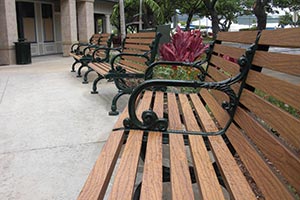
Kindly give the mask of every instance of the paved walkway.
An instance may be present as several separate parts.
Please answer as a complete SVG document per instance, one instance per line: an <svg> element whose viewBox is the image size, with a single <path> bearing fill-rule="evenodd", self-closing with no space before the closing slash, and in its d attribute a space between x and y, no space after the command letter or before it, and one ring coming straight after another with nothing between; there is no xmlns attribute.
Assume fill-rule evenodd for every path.
<svg viewBox="0 0 300 200"><path fill-rule="evenodd" d="M108 115L111 101L116 92L114 85L105 81L101 82L98 95L90 95L91 84L85 85L81 84L82 79L75 78L75 73L70 73L70 66L73 61L71 57L66 58L56 55L33 58L33 64L27 65L0 66L0 196L0 200L71 200L76 199L84 183L96 160L105 141L117 118ZM273 75L296 84L300 84L299 77L288 78L280 74L275 74L271 71L265 71L266 74ZM128 98L122 97L119 102L119 107L124 109Z"/></svg>
<svg viewBox="0 0 300 200"><path fill-rule="evenodd" d="M69 200L76 199L103 145L117 117L108 116L111 101L117 90L112 83L102 81L99 87L99 95L90 95L91 84L85 85L81 84L82 79L75 78L75 73L70 72L72 58L65 58L60 55L53 55L33 58L33 64L27 65L20 65L0 66L0 196L0 200ZM127 98L122 97L119 103L121 109L125 107Z"/></svg>

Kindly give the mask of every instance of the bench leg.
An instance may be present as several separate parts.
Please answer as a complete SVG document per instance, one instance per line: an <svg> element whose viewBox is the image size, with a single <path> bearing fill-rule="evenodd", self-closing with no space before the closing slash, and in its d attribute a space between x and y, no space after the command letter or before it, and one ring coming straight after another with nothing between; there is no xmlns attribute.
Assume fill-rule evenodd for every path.
<svg viewBox="0 0 300 200"><path fill-rule="evenodd" d="M83 77L83 82L81 83L86 84L88 83L88 77L87 77L90 72L95 71L93 69L89 68L87 72L86 71Z"/></svg>
<svg viewBox="0 0 300 200"><path fill-rule="evenodd" d="M85 67L89 67L87 65L83 64L78 68L77 77L82 77L81 72L82 68Z"/></svg>
<svg viewBox="0 0 300 200"><path fill-rule="evenodd" d="M117 102L120 97L125 94L129 94L128 92L120 91L119 91L117 95L116 94L112 101L111 110L109 113L109 115L113 116L114 115L118 115L119 113L117 110Z"/></svg>
<svg viewBox="0 0 300 200"><path fill-rule="evenodd" d="M71 72L75 72L75 68L76 64L80 63L78 62L80 61L76 60L75 61L72 65Z"/></svg>
<svg viewBox="0 0 300 200"><path fill-rule="evenodd" d="M97 88L97 84L100 80L104 78L102 75L98 74L98 78L95 79L93 83L91 94L97 94L98 93Z"/></svg>

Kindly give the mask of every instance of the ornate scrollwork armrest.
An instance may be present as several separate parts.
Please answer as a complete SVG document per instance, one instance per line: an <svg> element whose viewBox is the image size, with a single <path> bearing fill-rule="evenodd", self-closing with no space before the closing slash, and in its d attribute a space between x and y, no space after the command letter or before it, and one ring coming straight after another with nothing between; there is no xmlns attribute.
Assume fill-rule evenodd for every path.
<svg viewBox="0 0 300 200"><path fill-rule="evenodd" d="M246 52L246 56L239 57L238 63L240 66L240 73L235 76L222 81L216 82L193 81L173 80L147 80L135 88L129 99L128 106L129 118L125 119L123 123L124 127L130 129L140 129L150 131L160 131L168 133L194 134L199 135L219 135L224 133L228 129L230 125L233 120L234 114L238 105L241 93L245 85L245 81L248 73L251 67L251 64L254 52L252 48ZM223 102L222 107L228 111L230 118L226 125L220 130L216 132L201 132L170 130L168 130L168 119L164 118L158 118L155 112L151 110L147 110L142 113L142 121L137 118L136 111L136 103L139 96L144 90L149 89L156 87L167 87L169 86L178 87L182 87L201 88L218 90L226 94L229 98L229 102ZM239 91L236 93L231 87L233 84L241 82ZM187 66L191 66L195 67L198 65L192 65L186 64ZM156 65L152 65L153 68Z"/></svg>
<svg viewBox="0 0 300 200"><path fill-rule="evenodd" d="M80 48L90 46L88 45L93 45L89 43L82 43L78 42L80 43L74 43L71 47L71 53L74 53L78 55L82 55L84 51L80 51Z"/></svg>

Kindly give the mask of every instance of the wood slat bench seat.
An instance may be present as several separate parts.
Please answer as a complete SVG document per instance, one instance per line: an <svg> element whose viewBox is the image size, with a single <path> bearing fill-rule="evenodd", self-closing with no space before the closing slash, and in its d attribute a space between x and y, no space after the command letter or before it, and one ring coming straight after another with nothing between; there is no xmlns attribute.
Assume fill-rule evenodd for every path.
<svg viewBox="0 0 300 200"><path fill-rule="evenodd" d="M76 43L72 45L71 50L69 55L73 57L74 58L74 62L72 65L71 72L75 72L75 68L78 63L81 67L87 65L87 63L91 61L92 56L94 49L101 46L104 47L109 47L111 46L112 38L113 34L105 33L101 33L103 34L93 34L89 41L89 43ZM98 54L103 58L107 60L108 60L108 58L109 52L104 50L103 51L99 51Z"/></svg>
<svg viewBox="0 0 300 200"><path fill-rule="evenodd" d="M113 98L110 115L114 115L118 114L117 107L117 102L120 97L125 94L130 94L132 90L136 85L142 81L144 77L144 73L148 66L155 61L158 49L159 39L160 41L161 34L156 32L142 32L138 33L127 34L127 35L123 43L123 47L120 53L118 53L111 58L110 63L102 59L102 55L98 55L106 48L101 47L96 49L93 54L93 62L88 63L89 70L85 72L84 77L83 83L87 83L88 77L89 72L96 72L98 76L93 82L92 90L91 93L94 94L98 93L97 89L97 85L99 81L103 79L108 79L113 80L116 86L119 91L117 95Z"/></svg>
<svg viewBox="0 0 300 200"><path fill-rule="evenodd" d="M239 102L233 117L233 121L223 135L210 135L225 127L231 117L223 101L228 101L228 97L224 93L213 88L196 90L183 93L177 88L190 81L178 81L176 85L173 80L146 80L134 90L130 98L128 107L123 111L100 154L78 198L79 199L150 199L236 199L240 200L259 199L281 200L286 199L298 199L300 191L300 118L299 114L300 106L298 99L300 94L300 86L286 81L283 76L278 78L264 74L264 68L270 69L300 77L300 38L300 27L291 29L265 30L261 32L253 57L251 69L248 74ZM245 53L245 49L256 40L257 32L239 32L235 33L219 33L206 67L207 73L205 80L213 84L219 81L224 81L240 71L240 67L236 63L238 58ZM132 113L133 111L141 122L153 123L154 119L149 110L155 112L158 119L166 118L168 126L163 132L151 127L144 128L135 121ZM238 91L243 81L232 84L232 89ZM166 88L163 81L178 89ZM152 86L144 90L138 90L148 85Z"/></svg>

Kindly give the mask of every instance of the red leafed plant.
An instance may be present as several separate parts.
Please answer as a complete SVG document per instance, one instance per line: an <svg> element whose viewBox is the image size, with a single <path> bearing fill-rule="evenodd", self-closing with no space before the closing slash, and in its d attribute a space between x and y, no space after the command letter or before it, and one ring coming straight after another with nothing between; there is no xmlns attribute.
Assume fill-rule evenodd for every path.
<svg viewBox="0 0 300 200"><path fill-rule="evenodd" d="M198 59L205 51L208 47L208 45L203 44L203 39L199 30L182 31L179 26L176 29L176 33L171 36L171 42L169 43L163 44L159 49L162 60L171 61L177 61L192 62Z"/></svg>

